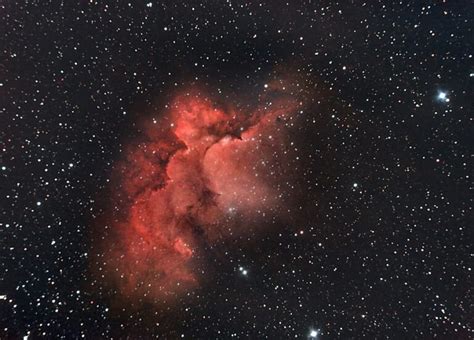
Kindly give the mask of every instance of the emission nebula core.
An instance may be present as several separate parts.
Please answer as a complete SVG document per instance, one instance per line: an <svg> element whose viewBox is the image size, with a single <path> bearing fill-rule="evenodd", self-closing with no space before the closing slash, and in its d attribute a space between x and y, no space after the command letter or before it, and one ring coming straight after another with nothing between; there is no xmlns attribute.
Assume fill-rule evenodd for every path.
<svg viewBox="0 0 474 340"><path fill-rule="evenodd" d="M220 105L196 87L177 92L162 112L155 112L156 117L141 120L142 132L125 146L124 156L113 169L108 208L97 227L105 229L98 248L103 250L104 264L105 280L111 280L121 296L134 300L144 300L154 304L168 302L200 285L204 272L197 270L207 262L204 247L229 238L237 238L266 227L265 218L279 218L290 203L284 200L282 182L291 180L298 172L287 167L295 153L289 142L289 129L298 119L298 110L302 110L303 104L295 94L289 94L279 82L278 86L266 84L257 95L257 103L244 109L235 108L231 103ZM102 262L94 258L96 266Z"/></svg>

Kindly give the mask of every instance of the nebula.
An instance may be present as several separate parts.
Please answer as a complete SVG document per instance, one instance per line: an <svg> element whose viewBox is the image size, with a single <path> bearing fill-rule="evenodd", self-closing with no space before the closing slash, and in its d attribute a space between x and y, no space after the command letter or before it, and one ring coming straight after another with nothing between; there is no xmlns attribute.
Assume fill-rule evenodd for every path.
<svg viewBox="0 0 474 340"><path fill-rule="evenodd" d="M159 118L146 118L142 124L143 133L125 147L123 158L113 167L111 193L104 218L106 231L100 243L104 260L100 270L102 277L111 282L121 296L158 303L170 301L198 287L202 281L202 272L198 269L206 259L205 246L264 228L265 217L278 215L284 206L281 183L293 171L287 167L292 154L288 141L288 126L294 121L297 109L302 105L297 99L274 88L268 88L258 95L258 103L241 110L230 103L220 105L203 91L188 89L176 94L164 112L158 112Z"/></svg>

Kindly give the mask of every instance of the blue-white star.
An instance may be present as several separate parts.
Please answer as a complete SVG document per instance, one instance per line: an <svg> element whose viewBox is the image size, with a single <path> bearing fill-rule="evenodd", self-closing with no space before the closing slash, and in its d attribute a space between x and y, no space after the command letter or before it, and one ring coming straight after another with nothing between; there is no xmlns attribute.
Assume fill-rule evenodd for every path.
<svg viewBox="0 0 474 340"><path fill-rule="evenodd" d="M448 97L448 96L447 92L443 91L439 91L438 94L437 99L440 101L444 102L448 102L451 100Z"/></svg>

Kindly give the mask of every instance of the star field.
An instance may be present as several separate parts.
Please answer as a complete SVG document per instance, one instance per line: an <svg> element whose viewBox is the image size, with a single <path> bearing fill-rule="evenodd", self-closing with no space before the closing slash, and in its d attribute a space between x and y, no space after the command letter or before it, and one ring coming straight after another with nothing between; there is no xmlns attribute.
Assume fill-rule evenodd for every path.
<svg viewBox="0 0 474 340"><path fill-rule="evenodd" d="M0 338L129 339L467 339L472 338L472 203L473 19L474 7L470 1L315 1L230 1L149 1L105 3L94 1L59 3L6 1L0 5L2 13L0 80L0 246ZM273 120L276 127L253 136L262 141L235 166L260 181L225 207L225 220L224 227L226 237L201 242L208 229L194 231L192 274L199 278L199 286L187 288L171 303L156 303L150 287L156 282L145 273L133 289L132 299L123 297L118 287L110 284L110 273L127 274L100 251L99 246L120 251L120 238L113 236L113 217L103 223L102 217L127 211L126 199L109 202L109 191L126 185L115 179L117 166L146 132L164 128L177 129L176 122L163 120L177 93L187 93L189 87L204 88L224 112L273 112L278 100L291 98L297 103ZM250 122L240 129L227 129L225 137L240 142ZM178 250L188 254L188 243L179 242ZM234 171L221 166L213 176ZM250 206L239 204L251 197L255 203Z"/></svg>

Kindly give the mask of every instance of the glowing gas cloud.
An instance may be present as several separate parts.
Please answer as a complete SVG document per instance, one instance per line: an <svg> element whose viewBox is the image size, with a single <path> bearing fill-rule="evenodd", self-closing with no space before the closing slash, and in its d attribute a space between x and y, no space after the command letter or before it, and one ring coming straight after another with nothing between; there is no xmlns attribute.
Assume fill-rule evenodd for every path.
<svg viewBox="0 0 474 340"><path fill-rule="evenodd" d="M254 233L266 223L260 223L269 216L277 216L283 204L281 183L294 170L287 168L292 154L288 137L288 127L296 120L296 113L301 103L292 95L270 87L262 90L257 104L242 110L227 103L225 107L217 104L210 96L194 88L177 93L164 112L156 112L155 124L150 118L143 120L143 135L128 144L124 152L124 157L115 165L112 176L112 193L103 221L106 231L100 242L103 259L100 275L113 284L120 295L156 302L168 302L199 286L201 281L199 267L206 261L205 246L250 232Z"/></svg>

